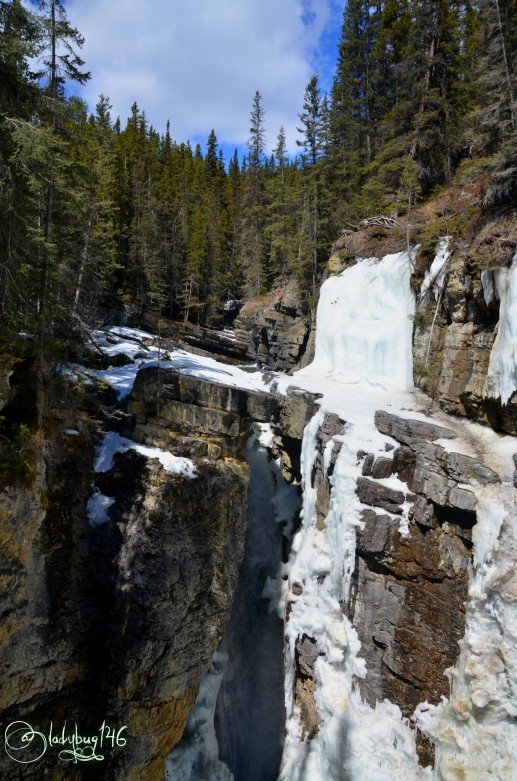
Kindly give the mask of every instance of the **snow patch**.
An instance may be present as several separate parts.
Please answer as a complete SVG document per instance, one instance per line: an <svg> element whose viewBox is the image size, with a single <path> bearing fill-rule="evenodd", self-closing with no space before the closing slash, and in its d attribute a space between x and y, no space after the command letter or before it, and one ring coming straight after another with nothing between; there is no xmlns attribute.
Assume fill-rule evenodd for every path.
<svg viewBox="0 0 517 781"><path fill-rule="evenodd" d="M110 517L108 513L109 508L114 504L115 500L113 497L108 497L104 495L98 489L97 488L89 499L86 507L90 528L95 528L109 521Z"/></svg>
<svg viewBox="0 0 517 781"><path fill-rule="evenodd" d="M113 458L116 452L123 453L132 450L151 459L158 459L166 471L176 474L180 474L192 479L196 477L196 469L192 460L184 457L175 456L169 452L156 447L145 446L125 438L114 432L109 432L104 435L103 439L96 449L94 460L94 472L103 473L113 468L114 462Z"/></svg>

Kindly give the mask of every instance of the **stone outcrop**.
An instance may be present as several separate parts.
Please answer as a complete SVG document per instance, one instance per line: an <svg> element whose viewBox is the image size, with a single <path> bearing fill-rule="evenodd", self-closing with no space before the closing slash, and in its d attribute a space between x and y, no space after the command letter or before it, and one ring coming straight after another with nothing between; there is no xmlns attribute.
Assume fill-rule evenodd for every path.
<svg viewBox="0 0 517 781"><path fill-rule="evenodd" d="M177 453L218 458L223 454L236 454L242 447L248 435L251 421L268 422L277 417L277 400L269 394L227 386L182 373L174 369L150 367L139 371L127 407L128 411L134 415L135 425L132 436L138 441L170 447L175 445L180 447Z"/></svg>
<svg viewBox="0 0 517 781"><path fill-rule="evenodd" d="M317 411L316 399L314 395L293 387L288 389L285 395L279 394L275 395L278 405L278 433L275 437L273 449L275 455L280 457L282 474L288 482L298 481L301 479L300 468L301 443L305 426Z"/></svg>
<svg viewBox="0 0 517 781"><path fill-rule="evenodd" d="M307 364L312 359L314 327L309 310L294 279L290 279L287 283L275 289L265 297L248 302L244 305L235 321L235 337L240 342L248 338L248 358L272 369L289 373L294 369Z"/></svg>
<svg viewBox="0 0 517 781"><path fill-rule="evenodd" d="M188 322L171 321L163 319L159 320L149 312L142 322L143 327L148 328L154 333L160 333L164 339L171 340L177 345L197 354L216 356L219 360L231 363L245 363L249 358L249 334L230 329L210 328L201 326Z"/></svg>
<svg viewBox="0 0 517 781"><path fill-rule="evenodd" d="M115 468L96 479L99 489L115 499L111 523L102 525L91 531L92 558L98 626L95 635L96 664L107 673L101 678L101 710L115 723L128 725L128 744L120 751L107 771L122 779L163 779L165 757L180 739L189 712L195 700L199 684L207 672L214 651L220 643L231 606L243 550L246 521L246 494L248 477L246 464L234 459L197 462L197 478L190 480L168 473L156 462L130 452L115 456Z"/></svg>
<svg viewBox="0 0 517 781"><path fill-rule="evenodd" d="M484 391L491 351L495 340L499 317L499 301L494 297L486 302L481 279L481 273L509 266L516 248L515 235L517 224L513 219L513 237L509 220L490 224L490 230L485 226L469 242L453 237L444 290L437 303L434 296L420 297L419 283L415 285L417 290L417 314L415 318L414 349L416 384L438 402L443 409L451 414L465 416L489 425L496 429L513 435L517 434L517 393L505 406L499 400L485 397ZM498 232L506 234L498 239Z"/></svg>
<svg viewBox="0 0 517 781"><path fill-rule="evenodd" d="M359 479L357 493L362 502L372 508L363 512L364 527L357 535L357 558L349 612L358 632L367 666L367 677L359 682L362 693L371 704L386 698L399 705L404 715L409 717L418 703L425 700L436 703L448 692L448 682L443 672L455 663L464 629L469 564L472 544L471 531L476 521L476 498L474 493L460 486L474 482L482 484L499 482L497 475L475 458L448 450L432 441L455 436L449 429L417 420L405 419L379 411L375 419L377 429L400 442L400 447L393 452L392 471L406 482L410 493L390 489L372 479ZM399 534L399 516L402 503L409 499L412 503L408 537ZM432 748L421 738L418 742L420 757L424 764L432 761ZM381 513L381 509L390 510L390 515Z"/></svg>
<svg viewBox="0 0 517 781"><path fill-rule="evenodd" d="M55 779L163 779L165 758L179 738L228 619L243 551L246 522L248 468L241 451L253 420L267 421L278 413L274 398L150 367L141 373L125 410L110 408L111 397L86 384L71 385L60 392L45 424L44 439L37 444L34 473L28 483L7 485L0 495L0 529L3 541L0 574L0 599L3 631L0 640L2 721L22 719L40 729L76 722L83 734L96 734L104 718L109 725L127 726L125 747L105 752L105 761L95 766L58 763L56 751L32 765L16 765L4 752L0 758L0 774L7 778L39 779L46 774ZM97 475L91 470L98 422L128 437L193 459L197 471L194 480L165 470L159 462L131 451L115 454L113 469ZM109 511L110 521L90 529L85 508L94 483L99 491L115 500Z"/></svg>

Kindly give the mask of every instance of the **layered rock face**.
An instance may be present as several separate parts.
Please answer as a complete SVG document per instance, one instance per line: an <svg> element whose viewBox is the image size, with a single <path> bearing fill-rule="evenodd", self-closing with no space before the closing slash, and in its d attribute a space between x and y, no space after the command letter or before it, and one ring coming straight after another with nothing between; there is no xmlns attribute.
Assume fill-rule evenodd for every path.
<svg viewBox="0 0 517 781"><path fill-rule="evenodd" d="M377 429L400 443L391 460L364 458L363 473L368 476L358 481L357 493L362 502L373 508L363 512L364 528L358 532L355 576L349 609L352 622L357 629L367 667L367 676L359 682L362 693L371 704L386 698L398 705L405 716L410 717L419 702L438 703L449 691L449 684L443 672L454 665L459 653L458 643L464 634L469 565L472 546L472 529L476 522L476 497L472 492L458 485L470 484L473 479L481 484L498 483L497 475L474 458L447 450L431 441L454 436L453 432L440 427L379 412L376 416ZM383 486L376 478L389 477L394 471L406 482L412 494L404 494ZM397 516L408 499L414 503L409 515L409 537L400 536ZM432 763L432 753L426 743L420 742L419 753L423 764ZM382 508L391 510L395 517L382 514Z"/></svg>
<svg viewBox="0 0 517 781"><path fill-rule="evenodd" d="M264 300L260 299L245 304L235 321L235 337L239 342L248 341L248 358L277 371L290 372L295 368L300 368L312 360L314 345L314 326L307 306L302 299L301 293L295 281L291 279L287 284L271 292Z"/></svg>
<svg viewBox="0 0 517 781"><path fill-rule="evenodd" d="M30 485L10 485L0 493L0 532L2 540L0 595L2 631L0 649L1 668L0 704L3 728L20 719L38 728L48 729L51 723L79 720L85 711L80 704L88 687L89 666L88 644L92 621L92 602L91 583L88 576L88 528L83 508L90 493L90 477L93 449L83 437L58 434L48 430L45 455L37 460L34 478ZM56 768L55 757L46 756L33 765L14 764L3 749L0 753L0 775L5 778L42 778L46 769L55 779L79 777L76 771Z"/></svg>
<svg viewBox="0 0 517 781"><path fill-rule="evenodd" d="M277 408L276 400L267 394L219 384L184 374L173 369L149 367L138 373L128 404L128 411L134 415L136 423L133 434L137 440L154 444L175 445L179 447L178 454L207 455L217 459L222 455L234 455L240 451L248 434L251 421L268 422L275 416Z"/></svg>
<svg viewBox="0 0 517 781"><path fill-rule="evenodd" d="M355 492L362 505L361 524L355 531L355 560L349 597L340 607L357 632L361 656L366 664L366 676L356 678L361 695L372 707L386 699L400 708L402 715L410 718L419 702L439 703L442 696L449 696L450 683L445 673L458 661L459 643L465 632L465 616L472 549L472 530L476 522L477 495L466 486L498 484L499 476L476 458L448 448L446 442L458 434L443 426L380 411L375 414L375 426L392 444L386 446L386 457L363 450L356 453L362 474L356 480ZM316 433L316 454L310 482L303 490L315 492L315 528L324 534L329 510L336 501L333 472L347 431L346 422L335 414L325 413ZM320 728L317 690L321 683L314 669L319 656L325 657L319 638L300 633L295 644L294 698L300 712L301 738L314 739ZM286 410L298 409L298 424L295 435L311 417L310 394L290 389L284 401ZM420 733L415 734L418 753L422 765L434 764L434 748ZM294 582L291 599L303 599L305 582ZM278 451L286 462L286 475L292 471L292 457L281 445ZM390 486L390 477L395 474L407 487L403 490ZM292 603L288 601L285 617L288 628ZM407 533L401 533L403 515L407 516Z"/></svg>
<svg viewBox="0 0 517 781"><path fill-rule="evenodd" d="M7 487L0 495L0 523L3 542L0 586L3 619L1 708L3 723L22 719L42 731L76 722L81 734L95 734L104 720L112 726L127 726L125 747L105 751L103 763L58 763L54 750L32 765L15 764L4 752L0 758L0 771L5 778L41 778L46 771L54 778L163 779L165 758L179 739L229 615L243 551L247 510L248 466L241 452L253 419L269 420L277 403L262 394L231 388L151 367L141 372L125 410L97 409L97 417L116 426L122 435L194 460L195 478L170 473L159 462L132 451L114 453L114 467L103 473L94 474L91 436L77 432L95 411L96 388L54 410L46 430L47 443L39 458L32 483ZM86 509L93 486L111 501L109 522L89 527Z"/></svg>
<svg viewBox="0 0 517 781"><path fill-rule="evenodd" d="M160 321L149 312L143 321L143 326L170 339L192 352L208 355L215 355L224 361L242 363L249 359L249 351L250 341L249 334L232 331L228 329L224 330L200 326L187 322Z"/></svg>
<svg viewBox="0 0 517 781"><path fill-rule="evenodd" d="M498 241L495 225L491 242L483 239L483 231L470 242L452 239L450 245L450 256L444 268L445 278L442 285L435 286L434 295L418 296L420 313L416 324L414 340L415 379L419 387L439 402L441 407L449 413L468 417L490 425L497 430L515 435L517 431L517 395L501 400L498 393L490 393L488 377L491 357L498 331L502 326L500 314L505 306L506 290L497 280L508 275L515 249L515 238L503 237ZM513 219L513 237L517 229L517 223Z"/></svg>

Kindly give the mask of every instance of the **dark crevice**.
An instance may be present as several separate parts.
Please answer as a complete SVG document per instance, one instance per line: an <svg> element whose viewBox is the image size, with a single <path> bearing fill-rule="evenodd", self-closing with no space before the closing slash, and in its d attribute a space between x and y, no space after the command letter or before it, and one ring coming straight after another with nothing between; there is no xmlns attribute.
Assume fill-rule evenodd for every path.
<svg viewBox="0 0 517 781"><path fill-rule="evenodd" d="M472 530L477 521L476 515L475 511L471 511L454 507L445 506L441 506L433 502L433 505L436 518L441 525L446 522L452 525L457 526L464 530Z"/></svg>

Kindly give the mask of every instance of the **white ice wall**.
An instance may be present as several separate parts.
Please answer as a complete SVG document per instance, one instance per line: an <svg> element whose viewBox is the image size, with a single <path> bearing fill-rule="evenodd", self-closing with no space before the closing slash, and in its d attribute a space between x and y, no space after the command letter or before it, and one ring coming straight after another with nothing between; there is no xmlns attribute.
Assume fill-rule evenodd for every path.
<svg viewBox="0 0 517 781"><path fill-rule="evenodd" d="M500 316L496 338L491 353L487 377L484 390L485 395L491 398L499 398L503 405L507 404L517 389L517 254L516 252L511 269L501 269L497 271L497 280L498 296L500 300Z"/></svg>
<svg viewBox="0 0 517 781"><path fill-rule="evenodd" d="M317 374L349 384L381 387L387 390L408 390L412 388L412 315L414 311L414 297L409 284L411 265L407 252L384 256L381 260L373 258L359 261L339 275L331 277L322 285L317 312L315 359L302 373Z"/></svg>

